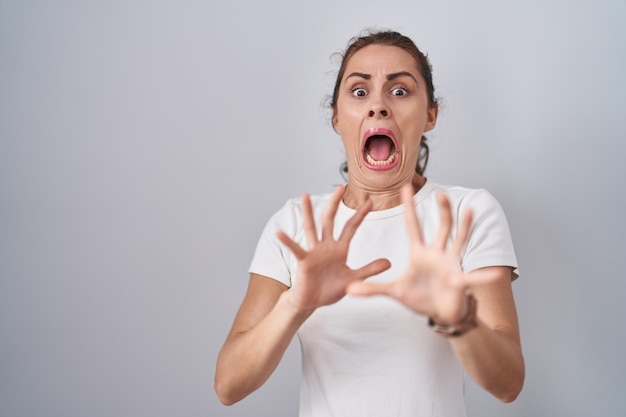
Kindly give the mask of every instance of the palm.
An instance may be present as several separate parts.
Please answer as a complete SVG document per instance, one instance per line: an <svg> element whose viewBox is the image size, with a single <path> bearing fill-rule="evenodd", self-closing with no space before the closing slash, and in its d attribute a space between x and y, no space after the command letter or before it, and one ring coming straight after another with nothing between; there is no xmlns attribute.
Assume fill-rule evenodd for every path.
<svg viewBox="0 0 626 417"><path fill-rule="evenodd" d="M334 303L340 299L345 293L345 287L352 281L356 279L354 271L346 266L346 251L335 242L321 242L299 259L298 267L298 280L294 288L294 293L304 307L312 307Z"/></svg>
<svg viewBox="0 0 626 417"><path fill-rule="evenodd" d="M346 266L346 261L350 242L356 230L372 206L369 202L360 207L352 218L347 222L338 239L333 238L334 218L343 193L343 187L338 187L323 214L321 239L319 237L314 223L310 199L307 195L303 196L303 214L304 228L309 250L305 250L284 233L279 232L278 237L294 254L298 260L298 278L291 292L292 302L300 308L305 309L312 309L337 302L346 295L346 289L351 282L359 281L388 269L390 265L387 260L379 259L361 268L354 270Z"/></svg>
<svg viewBox="0 0 626 417"><path fill-rule="evenodd" d="M411 243L410 259L408 268L397 280L387 283L362 282L351 285L349 290L351 294L364 296L375 295L386 295L396 299L417 313L427 315L443 323L455 323L463 316L466 307L465 303L467 290L470 285L488 282L492 277L481 277L473 283L460 267L460 254L468 239L472 218L472 211L465 212L455 238L450 245L448 243L452 228L452 216L450 204L446 196L442 194L439 198L441 224L432 245L426 245L423 240L421 229L412 198L412 187L406 187L403 196L406 209L407 227Z"/></svg>
<svg viewBox="0 0 626 417"><path fill-rule="evenodd" d="M450 253L431 247L414 247L411 251L411 257L409 267L393 284L395 298L418 313L436 317L443 322L454 322L463 314L465 294L465 288L463 284L463 274L458 259Z"/></svg>

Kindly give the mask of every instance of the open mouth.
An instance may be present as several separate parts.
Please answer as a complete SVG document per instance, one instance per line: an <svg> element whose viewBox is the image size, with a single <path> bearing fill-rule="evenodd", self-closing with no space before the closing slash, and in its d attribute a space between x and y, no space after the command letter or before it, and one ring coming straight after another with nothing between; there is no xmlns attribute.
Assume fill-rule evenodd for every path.
<svg viewBox="0 0 626 417"><path fill-rule="evenodd" d="M395 142L392 133L386 129L377 129L374 131L369 131L370 136L366 138L363 149L363 155L365 163L370 167L378 170L390 168L397 162L398 150Z"/></svg>

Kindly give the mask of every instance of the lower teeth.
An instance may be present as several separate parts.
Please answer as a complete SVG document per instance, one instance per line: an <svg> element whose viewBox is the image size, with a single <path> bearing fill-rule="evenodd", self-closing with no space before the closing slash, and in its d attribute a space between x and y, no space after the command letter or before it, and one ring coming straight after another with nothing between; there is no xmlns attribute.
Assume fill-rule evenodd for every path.
<svg viewBox="0 0 626 417"><path fill-rule="evenodd" d="M395 159L395 154L392 154L385 160L380 161L373 159L370 155L366 155L367 162L371 165L376 166L390 165Z"/></svg>

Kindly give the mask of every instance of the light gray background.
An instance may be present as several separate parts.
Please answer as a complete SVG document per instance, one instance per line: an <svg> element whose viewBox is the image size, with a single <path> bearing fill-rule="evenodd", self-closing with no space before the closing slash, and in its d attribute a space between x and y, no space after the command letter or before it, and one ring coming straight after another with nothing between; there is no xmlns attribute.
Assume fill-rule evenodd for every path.
<svg viewBox="0 0 626 417"><path fill-rule="evenodd" d="M0 9L0 416L295 416L298 402L299 350L295 341L267 385L230 409L218 403L212 387L215 359L246 288L248 262L265 221L288 198L306 192L328 192L338 181L342 150L321 101L331 90L336 64L329 58L365 26L389 27L407 33L429 54L443 105L437 129L431 134L432 158L428 176L439 182L488 188L506 208L523 276L514 284L527 364L526 386L516 402L505 406L468 383L470 416L626 416L626 324L626 301L623 261L626 112L626 1L313 1L214 2L204 1L3 1Z"/></svg>

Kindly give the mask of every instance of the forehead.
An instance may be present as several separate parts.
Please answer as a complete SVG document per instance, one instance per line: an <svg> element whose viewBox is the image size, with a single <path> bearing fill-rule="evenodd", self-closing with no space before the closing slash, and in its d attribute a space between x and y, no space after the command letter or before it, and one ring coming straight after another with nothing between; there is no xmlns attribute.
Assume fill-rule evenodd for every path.
<svg viewBox="0 0 626 417"><path fill-rule="evenodd" d="M407 71L418 77L420 73L417 63L412 55L401 47L386 45L375 44L366 46L355 53L349 59L346 66L345 75L349 75L353 72L360 72L374 75L374 73L390 74L402 71Z"/></svg>

